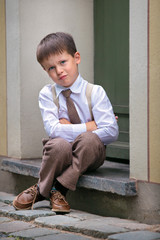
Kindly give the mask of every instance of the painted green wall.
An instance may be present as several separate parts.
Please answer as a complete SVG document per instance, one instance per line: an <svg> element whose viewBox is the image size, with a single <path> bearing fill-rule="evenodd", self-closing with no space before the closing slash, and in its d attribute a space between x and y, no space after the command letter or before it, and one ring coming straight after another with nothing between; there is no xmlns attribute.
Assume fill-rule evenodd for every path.
<svg viewBox="0 0 160 240"><path fill-rule="evenodd" d="M102 1L96 0L94 2L95 37L95 83L102 85L105 89L114 108L114 112L118 115L119 119L118 123L120 129L120 133L118 141L122 143L117 153L119 158L129 158L129 149L127 149L129 140L129 0L100 0ZM121 152L122 148L125 148L124 153Z"/></svg>

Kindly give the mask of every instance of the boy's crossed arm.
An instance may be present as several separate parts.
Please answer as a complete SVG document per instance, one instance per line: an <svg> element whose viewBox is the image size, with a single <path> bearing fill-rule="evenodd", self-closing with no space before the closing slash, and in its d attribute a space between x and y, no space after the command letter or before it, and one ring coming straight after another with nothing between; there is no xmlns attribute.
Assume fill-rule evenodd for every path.
<svg viewBox="0 0 160 240"><path fill-rule="evenodd" d="M87 131L93 131L97 129L97 125L96 125L95 121L91 121L86 123L86 127ZM58 121L62 124L71 124L67 119L63 118Z"/></svg>

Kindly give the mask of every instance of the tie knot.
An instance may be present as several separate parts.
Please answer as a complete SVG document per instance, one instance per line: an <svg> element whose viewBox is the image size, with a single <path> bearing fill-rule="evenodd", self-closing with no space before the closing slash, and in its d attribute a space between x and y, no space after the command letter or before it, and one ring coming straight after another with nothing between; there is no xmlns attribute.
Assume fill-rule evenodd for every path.
<svg viewBox="0 0 160 240"><path fill-rule="evenodd" d="M63 96L67 97L66 98L70 97L71 91L72 90L69 89L62 91Z"/></svg>

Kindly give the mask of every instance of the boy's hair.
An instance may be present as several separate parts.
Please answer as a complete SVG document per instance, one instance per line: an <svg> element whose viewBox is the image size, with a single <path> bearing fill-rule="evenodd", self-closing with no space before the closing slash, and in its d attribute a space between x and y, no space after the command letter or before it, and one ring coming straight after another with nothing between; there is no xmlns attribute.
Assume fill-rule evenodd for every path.
<svg viewBox="0 0 160 240"><path fill-rule="evenodd" d="M52 33L43 38L40 42L37 48L37 52L36 53L37 57L37 61L41 64L42 64L43 60L53 54L58 54L64 52L62 51L67 51L70 55L74 56L74 55L77 51L75 43L72 36L70 34L62 32L55 32L57 33Z"/></svg>

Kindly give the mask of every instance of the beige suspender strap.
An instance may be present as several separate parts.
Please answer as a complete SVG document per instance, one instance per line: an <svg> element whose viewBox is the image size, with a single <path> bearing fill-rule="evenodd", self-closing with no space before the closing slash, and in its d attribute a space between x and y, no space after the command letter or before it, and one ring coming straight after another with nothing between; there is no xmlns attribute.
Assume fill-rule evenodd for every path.
<svg viewBox="0 0 160 240"><path fill-rule="evenodd" d="M88 103L89 108L92 120L94 120L92 111L91 98L92 91L94 84L88 83L86 89L86 96Z"/></svg>
<svg viewBox="0 0 160 240"><path fill-rule="evenodd" d="M56 98L56 90L54 85L52 85L52 89L53 101L59 110L59 98Z"/></svg>
<svg viewBox="0 0 160 240"><path fill-rule="evenodd" d="M89 108L92 120L94 119L93 117L92 110L91 101L91 97L92 91L94 84L88 83L86 89L86 96L88 103ZM52 89L53 101L59 110L59 98L56 98L56 90L54 85L52 85Z"/></svg>

